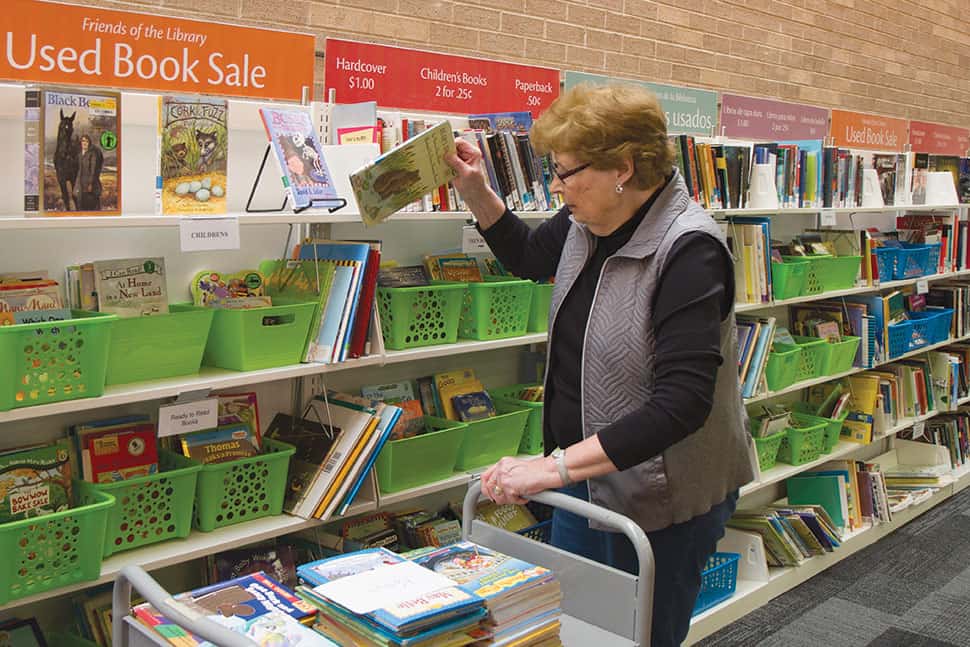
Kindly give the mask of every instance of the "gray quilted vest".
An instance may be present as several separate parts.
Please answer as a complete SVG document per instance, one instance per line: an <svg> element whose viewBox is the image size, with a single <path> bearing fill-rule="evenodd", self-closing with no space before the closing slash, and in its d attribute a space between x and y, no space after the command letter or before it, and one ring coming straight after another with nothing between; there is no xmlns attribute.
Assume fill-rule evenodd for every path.
<svg viewBox="0 0 970 647"><path fill-rule="evenodd" d="M679 172L664 189L626 245L604 262L586 329L581 377L583 433L585 439L650 400L654 384L654 339L651 307L658 277L670 249L680 236L691 231L706 232L728 248L717 222L690 199ZM738 380L737 337L733 310L720 327L720 350L723 362L718 371L712 410L703 427L659 455L627 470L589 480L590 501L630 517L647 532L689 520L724 500L727 494L753 479L750 442ZM574 222L565 242L556 275L550 313L552 330L559 307L593 252L593 237L586 227ZM553 447L551 429L545 428L546 447Z"/></svg>

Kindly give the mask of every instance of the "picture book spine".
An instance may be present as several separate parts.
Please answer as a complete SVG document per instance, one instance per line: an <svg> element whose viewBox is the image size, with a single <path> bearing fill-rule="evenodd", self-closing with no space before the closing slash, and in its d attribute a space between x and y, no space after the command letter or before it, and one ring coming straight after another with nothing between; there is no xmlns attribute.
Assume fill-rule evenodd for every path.
<svg viewBox="0 0 970 647"><path fill-rule="evenodd" d="M41 212L41 197L40 192L42 184L43 139L41 131L42 125L41 115L42 97L42 91L35 89L25 89L24 122L25 134L24 167L24 210L26 215L35 215Z"/></svg>
<svg viewBox="0 0 970 647"><path fill-rule="evenodd" d="M380 249L371 249L368 256L366 271L364 278L362 295L358 307L353 328L348 356L352 358L358 358L364 355L368 329L376 293L377 276L380 263Z"/></svg>

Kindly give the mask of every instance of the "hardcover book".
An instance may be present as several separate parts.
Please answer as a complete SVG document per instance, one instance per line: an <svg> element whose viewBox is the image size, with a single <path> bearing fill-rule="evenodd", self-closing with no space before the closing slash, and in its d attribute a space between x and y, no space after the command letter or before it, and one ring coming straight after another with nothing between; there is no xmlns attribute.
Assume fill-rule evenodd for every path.
<svg viewBox="0 0 970 647"><path fill-rule="evenodd" d="M95 432L79 436L79 441L82 445L82 473L85 480L94 483L111 483L151 475L158 472L158 454L154 423L132 425L100 432Z"/></svg>
<svg viewBox="0 0 970 647"><path fill-rule="evenodd" d="M287 485L284 501L284 510L291 513L299 506L314 483L322 474L331 460L339 460L339 456L333 456L338 441L342 433L341 429L324 425L317 421L303 418L294 418L286 414L277 414L273 419L267 431L267 437L294 445L296 453L290 458Z"/></svg>
<svg viewBox="0 0 970 647"><path fill-rule="evenodd" d="M261 107L259 111L271 145L275 153L281 170L283 183L290 197L294 209L302 209L310 206L316 201L331 202L337 199L334 184L315 133L309 113L304 110Z"/></svg>
<svg viewBox="0 0 970 647"><path fill-rule="evenodd" d="M164 259L160 257L146 258L102 260L93 262L94 282L99 312L115 314L121 317L133 317L168 313L168 308Z"/></svg>
<svg viewBox="0 0 970 647"><path fill-rule="evenodd" d="M444 161L445 154L455 151L454 135L449 122L444 121L409 139L397 147L381 155L372 162L349 176L364 224L368 226L380 223L388 217L455 178L455 173Z"/></svg>
<svg viewBox="0 0 970 647"><path fill-rule="evenodd" d="M39 207L46 216L120 215L121 193L120 167L121 111L121 97L119 93L63 90L42 90L41 94L39 139L42 151L37 187L41 191ZM33 146L28 143L25 162L32 161ZM32 206L30 196L24 195L28 206ZM28 136L33 126L28 120L27 125Z"/></svg>
<svg viewBox="0 0 970 647"><path fill-rule="evenodd" d="M227 123L228 100L211 97L161 96L159 101L158 148L158 172L156 182L156 208L161 215L175 214L198 215L221 214L226 212L228 142Z"/></svg>

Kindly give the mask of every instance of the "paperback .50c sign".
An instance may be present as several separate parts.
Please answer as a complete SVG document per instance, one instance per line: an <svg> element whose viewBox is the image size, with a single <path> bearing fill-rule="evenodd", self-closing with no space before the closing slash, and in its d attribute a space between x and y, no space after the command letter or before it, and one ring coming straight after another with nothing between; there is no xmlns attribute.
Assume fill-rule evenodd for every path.
<svg viewBox="0 0 970 647"><path fill-rule="evenodd" d="M314 36L136 13L115 11L36 0L5 0L0 15L0 33L3 39L0 60L0 78L8 80L221 95L301 101L304 88L313 85Z"/></svg>

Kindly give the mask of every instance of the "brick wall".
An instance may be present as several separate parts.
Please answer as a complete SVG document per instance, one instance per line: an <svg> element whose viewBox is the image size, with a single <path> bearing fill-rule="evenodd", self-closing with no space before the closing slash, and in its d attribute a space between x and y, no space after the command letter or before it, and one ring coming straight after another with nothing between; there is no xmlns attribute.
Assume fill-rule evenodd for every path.
<svg viewBox="0 0 970 647"><path fill-rule="evenodd" d="M721 90L970 127L966 106L970 97L970 7L967 0L599 0L334 0L75 0L82 4L176 14L316 33L321 56L325 37L332 36L422 48ZM316 98L322 96L322 58L318 57Z"/></svg>

